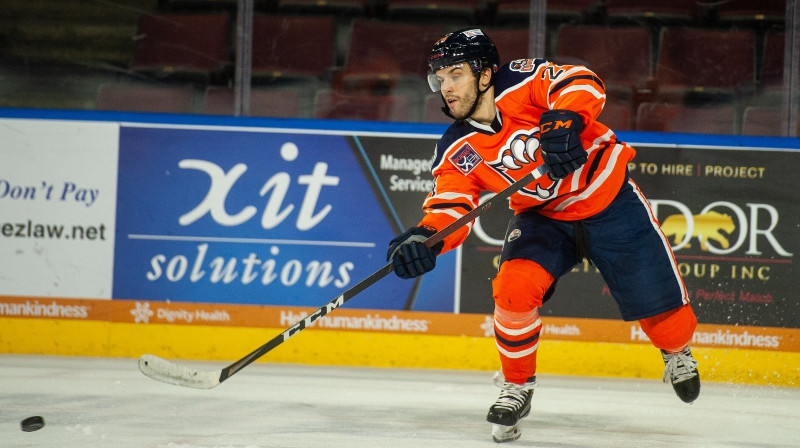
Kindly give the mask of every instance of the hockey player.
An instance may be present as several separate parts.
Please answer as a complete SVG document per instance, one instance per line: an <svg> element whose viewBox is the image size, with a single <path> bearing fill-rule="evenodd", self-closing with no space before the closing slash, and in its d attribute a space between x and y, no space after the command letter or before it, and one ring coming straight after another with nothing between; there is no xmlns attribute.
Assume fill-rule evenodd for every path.
<svg viewBox="0 0 800 448"><path fill-rule="evenodd" d="M673 254L643 194L627 172L627 163L634 158L635 149L618 140L614 132L597 120L606 99L602 80L585 66L557 65L543 59L520 59L501 65L495 45L481 29L464 29L448 34L436 42L428 59L430 88L442 94L444 113L455 120L436 144L433 166L435 185L422 205L424 215L419 224L391 240L387 256L399 278L413 278L434 269L437 255L455 248L466 239L471 226L459 230L431 249L423 241L477 206L481 191L498 192L544 163L550 172L511 196L509 205L515 214L508 225L498 272L493 280L495 338L502 369L494 378L502 392L487 414L495 443L519 439L518 421L530 413L532 392L536 385L536 359L541 327L539 308L552 293L558 279L586 257L599 269L626 321L637 320L665 361L664 382L670 381L679 398L689 404L698 397L701 383L689 345L697 323Z"/></svg>

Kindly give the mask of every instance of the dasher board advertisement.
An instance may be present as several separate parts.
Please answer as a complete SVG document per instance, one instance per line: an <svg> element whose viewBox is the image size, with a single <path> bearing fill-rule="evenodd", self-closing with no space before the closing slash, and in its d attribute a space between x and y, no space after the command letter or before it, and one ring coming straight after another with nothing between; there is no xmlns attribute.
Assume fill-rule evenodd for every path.
<svg viewBox="0 0 800 448"><path fill-rule="evenodd" d="M0 295L109 299L111 295L116 203L118 127L116 123L80 121L48 121L28 119L0 119Z"/></svg>
<svg viewBox="0 0 800 448"><path fill-rule="evenodd" d="M685 144L665 146L635 142L637 156L628 166L630 176L640 187L647 198L673 250L699 320L706 323L783 327L800 327L800 296L797 291L798 275L796 257L800 248L800 202L798 196L800 181L794 172L800 164L800 152ZM491 313L493 304L484 297L490 293L490 284L476 278L495 269L510 212L504 215L494 214L482 219L483 234L472 234L465 244L463 256L473 262L463 264L461 306L465 312ZM620 317L609 291L595 267L585 262L558 281L554 296L541 308L542 315L615 319Z"/></svg>
<svg viewBox="0 0 800 448"><path fill-rule="evenodd" d="M372 166L357 135L327 135L323 133L273 132L255 129L122 126L120 132L116 246L115 244L113 298L269 305L316 306L333 298L387 263L386 256L389 241L411 223L405 212L402 220L389 196L393 188L379 183L376 173L383 168ZM450 311L454 310L455 254L442 256L435 274L409 282L392 275L358 295L350 304L359 308L409 310ZM383 158L402 157L399 150Z"/></svg>
<svg viewBox="0 0 800 448"><path fill-rule="evenodd" d="M15 312L75 308L53 307L47 298L108 299L146 302L318 307L385 265L388 241L421 218L421 204L431 186L430 162L441 127L424 134L409 132L407 125L303 120L227 119L164 115L27 111L7 111L0 132L0 296L15 297ZM799 140L645 133L619 133L638 150L628 170L647 197L672 246L701 324L800 328L800 301L796 292L800 191L794 168L800 165ZM439 257L436 269L417 280L405 281L389 276L348 303L351 308L492 314L491 284L510 211L494 206L477 220L463 248ZM554 297L541 310L543 315L566 318L619 319L617 308L595 267L585 262L559 281Z"/></svg>

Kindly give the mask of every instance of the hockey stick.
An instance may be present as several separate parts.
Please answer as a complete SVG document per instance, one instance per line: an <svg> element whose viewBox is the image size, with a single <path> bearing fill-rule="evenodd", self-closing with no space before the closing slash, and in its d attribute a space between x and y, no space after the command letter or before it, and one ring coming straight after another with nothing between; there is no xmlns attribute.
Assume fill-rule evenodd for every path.
<svg viewBox="0 0 800 448"><path fill-rule="evenodd" d="M239 360L219 370L203 371L169 361L151 354L141 355L139 362L139 369L145 375L153 379L172 384L201 389L209 389L215 387L276 347L343 304L393 271L393 264L389 263L338 296L266 343ZM548 172L543 164L537 169L526 175L426 240L424 245L431 247L438 243L458 229L472 221L498 201L505 199Z"/></svg>

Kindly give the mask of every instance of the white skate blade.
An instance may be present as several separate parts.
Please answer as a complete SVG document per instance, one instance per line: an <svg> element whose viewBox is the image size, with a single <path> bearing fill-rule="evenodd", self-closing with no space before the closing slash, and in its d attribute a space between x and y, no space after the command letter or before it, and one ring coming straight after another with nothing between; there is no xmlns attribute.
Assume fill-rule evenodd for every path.
<svg viewBox="0 0 800 448"><path fill-rule="evenodd" d="M492 424L492 435L494 442L499 443L507 442L516 440L521 437L521 432L518 427L518 425L508 426L501 425L497 424Z"/></svg>

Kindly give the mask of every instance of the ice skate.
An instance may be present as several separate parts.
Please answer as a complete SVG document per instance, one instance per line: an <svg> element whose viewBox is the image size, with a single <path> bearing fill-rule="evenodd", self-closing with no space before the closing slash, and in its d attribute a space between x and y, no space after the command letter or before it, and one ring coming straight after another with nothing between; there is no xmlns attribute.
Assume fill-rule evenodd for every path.
<svg viewBox="0 0 800 448"><path fill-rule="evenodd" d="M520 420L529 415L531 406L531 399L536 383L535 377L530 378L525 384L508 383L499 371L494 377L494 383L502 389L500 395L487 414L487 421L492 423L492 437L495 442L500 443L519 439L521 435L518 425Z"/></svg>
<svg viewBox="0 0 800 448"><path fill-rule="evenodd" d="M669 353L661 350L663 359L665 363L665 369L663 375L663 381L666 383L671 383L676 393L681 400L687 403L691 403L696 400L699 395L700 389L700 381L699 374L697 370L698 363L693 357L688 346L683 351L676 353Z"/></svg>
<svg viewBox="0 0 800 448"><path fill-rule="evenodd" d="M521 432L517 424L510 426L505 426L497 424L492 424L492 437L494 442L500 443L517 440L521 437Z"/></svg>

